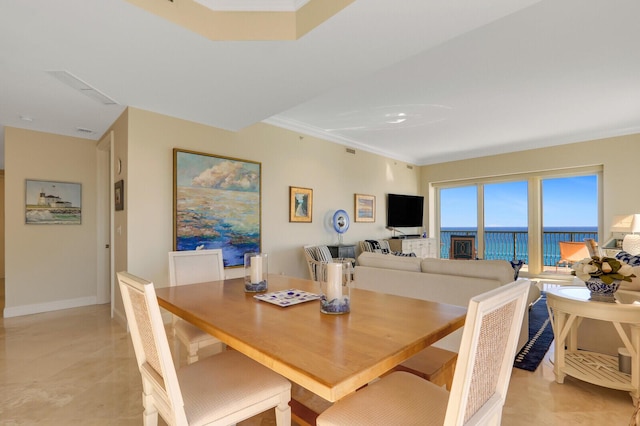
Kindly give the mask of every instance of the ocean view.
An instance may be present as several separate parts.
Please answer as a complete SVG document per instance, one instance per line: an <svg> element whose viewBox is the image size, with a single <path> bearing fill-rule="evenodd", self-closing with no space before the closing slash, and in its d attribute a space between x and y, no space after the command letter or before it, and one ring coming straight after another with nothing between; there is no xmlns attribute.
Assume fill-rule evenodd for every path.
<svg viewBox="0 0 640 426"><path fill-rule="evenodd" d="M485 227L485 254L478 253L478 257L486 260L499 259L508 260L521 259L528 263L528 235L526 227ZM567 226L565 227L545 227L543 237L543 265L548 266L555 266L560 259L559 241L582 241L586 238L592 238L598 240L597 226L589 226L573 227ZM452 235L477 235L477 227L443 227L440 232L441 244L441 257L449 258L450 239Z"/></svg>

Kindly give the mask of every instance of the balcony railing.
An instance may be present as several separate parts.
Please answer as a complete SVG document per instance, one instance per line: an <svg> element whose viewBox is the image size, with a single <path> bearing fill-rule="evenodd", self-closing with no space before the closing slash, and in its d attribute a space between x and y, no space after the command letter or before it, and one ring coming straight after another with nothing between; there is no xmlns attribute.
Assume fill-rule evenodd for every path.
<svg viewBox="0 0 640 426"><path fill-rule="evenodd" d="M490 230L485 232L485 236L484 240L485 250L484 254L478 254L479 258L490 260L495 259L509 260L522 259L528 264L528 235L527 231L494 231ZM575 241L582 242L586 238L592 238L597 241L598 237L597 232L552 231L543 233L543 266L555 266L560 259L559 241ZM451 235L476 236L476 250L477 248L477 231L473 230L441 230L440 234L441 242L441 258L449 258Z"/></svg>

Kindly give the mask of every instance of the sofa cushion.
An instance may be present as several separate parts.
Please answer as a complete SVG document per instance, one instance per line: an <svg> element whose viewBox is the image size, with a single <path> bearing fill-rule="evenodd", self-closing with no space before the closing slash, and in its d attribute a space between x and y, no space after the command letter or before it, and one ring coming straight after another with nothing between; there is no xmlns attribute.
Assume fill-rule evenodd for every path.
<svg viewBox="0 0 640 426"><path fill-rule="evenodd" d="M410 271L415 272L421 272L420 258L414 257L392 256L378 253L368 252L362 252L358 258L358 264L363 266Z"/></svg>
<svg viewBox="0 0 640 426"><path fill-rule="evenodd" d="M621 251L616 254L615 258L620 261L624 262L632 266L640 266L640 256L636 255L632 255L625 251Z"/></svg>
<svg viewBox="0 0 640 426"><path fill-rule="evenodd" d="M326 245L321 245L313 248L312 253L312 257L317 261L326 262L330 262L332 261L332 257L331 253Z"/></svg>
<svg viewBox="0 0 640 426"><path fill-rule="evenodd" d="M621 251L616 254L616 259L626 263L633 267L633 274L636 275L630 282L622 280L619 289L623 290L640 291L640 256L635 256L628 253L624 251Z"/></svg>
<svg viewBox="0 0 640 426"><path fill-rule="evenodd" d="M509 262L502 260L454 260L446 259L424 258L421 262L421 271L429 273L460 276L496 280L502 284L506 284L513 281L514 271Z"/></svg>
<svg viewBox="0 0 640 426"><path fill-rule="evenodd" d="M399 252L391 252L390 254L397 256L406 257L417 257L415 253L411 252L407 253Z"/></svg>
<svg viewBox="0 0 640 426"><path fill-rule="evenodd" d="M388 241L384 240L365 240L361 246L363 251L379 253L386 254L390 253L390 249Z"/></svg>

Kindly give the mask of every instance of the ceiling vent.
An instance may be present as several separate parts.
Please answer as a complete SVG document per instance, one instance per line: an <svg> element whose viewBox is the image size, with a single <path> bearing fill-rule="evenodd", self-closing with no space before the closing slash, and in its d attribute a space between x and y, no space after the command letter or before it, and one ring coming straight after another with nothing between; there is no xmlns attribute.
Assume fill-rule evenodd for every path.
<svg viewBox="0 0 640 426"><path fill-rule="evenodd" d="M98 90L72 74L66 71L47 71L47 73L51 75L63 83L79 91L92 99L101 103L104 105L117 105L117 102Z"/></svg>

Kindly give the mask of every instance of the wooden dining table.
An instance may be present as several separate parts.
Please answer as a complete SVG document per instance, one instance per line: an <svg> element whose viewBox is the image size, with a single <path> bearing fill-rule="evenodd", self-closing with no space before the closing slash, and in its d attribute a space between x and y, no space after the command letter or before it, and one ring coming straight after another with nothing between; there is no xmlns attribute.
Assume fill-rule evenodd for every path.
<svg viewBox="0 0 640 426"><path fill-rule="evenodd" d="M467 308L352 288L351 293L351 311L345 315L321 314L318 300L283 307L253 298L256 293L245 293L243 278L237 278L182 286L159 288L156 293L160 306L211 334L233 348L328 401L333 402L355 391L441 338L463 326ZM319 286L311 280L269 274L268 292L291 289L319 294Z"/></svg>

